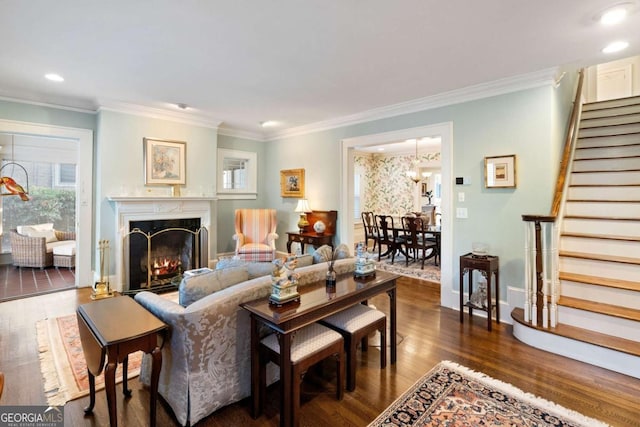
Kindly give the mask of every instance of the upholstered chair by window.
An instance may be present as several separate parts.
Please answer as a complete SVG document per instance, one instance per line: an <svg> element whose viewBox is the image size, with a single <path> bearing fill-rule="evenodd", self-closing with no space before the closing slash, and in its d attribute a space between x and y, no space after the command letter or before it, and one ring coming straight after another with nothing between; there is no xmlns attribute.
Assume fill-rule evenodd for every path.
<svg viewBox="0 0 640 427"><path fill-rule="evenodd" d="M235 254L239 258L246 261L263 262L268 262L274 260L276 251L275 242L279 236L276 233L277 222L275 209L237 209L235 212L235 233L233 238L236 242Z"/></svg>

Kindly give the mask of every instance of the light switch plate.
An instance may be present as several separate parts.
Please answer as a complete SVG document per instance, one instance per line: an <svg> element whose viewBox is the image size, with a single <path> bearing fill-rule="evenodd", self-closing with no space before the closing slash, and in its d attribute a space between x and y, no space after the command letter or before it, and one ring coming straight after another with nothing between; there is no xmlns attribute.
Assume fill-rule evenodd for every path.
<svg viewBox="0 0 640 427"><path fill-rule="evenodd" d="M456 217L459 218L468 218L468 212L467 208L456 208Z"/></svg>
<svg viewBox="0 0 640 427"><path fill-rule="evenodd" d="M465 200L465 193L463 192L458 192L458 201L460 202L464 202Z"/></svg>

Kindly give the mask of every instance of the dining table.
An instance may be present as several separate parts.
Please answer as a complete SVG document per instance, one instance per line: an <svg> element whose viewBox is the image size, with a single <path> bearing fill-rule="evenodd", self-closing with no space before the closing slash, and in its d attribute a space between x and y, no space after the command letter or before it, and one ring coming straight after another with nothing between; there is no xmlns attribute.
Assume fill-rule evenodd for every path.
<svg viewBox="0 0 640 427"><path fill-rule="evenodd" d="M409 234L409 230L402 225L402 218L395 218L393 223L393 227L389 226L385 227L386 222L378 223L378 229L379 236L388 236L387 241L387 250L383 253L381 253L380 258L387 256L391 256L392 260L392 265L396 253L399 252L409 260L413 259L403 247L403 237ZM440 258L441 244L441 225L428 224L423 231L425 238L433 238L435 242L435 249L428 254L425 259L434 258L434 264L438 267ZM396 219L399 221L396 225Z"/></svg>

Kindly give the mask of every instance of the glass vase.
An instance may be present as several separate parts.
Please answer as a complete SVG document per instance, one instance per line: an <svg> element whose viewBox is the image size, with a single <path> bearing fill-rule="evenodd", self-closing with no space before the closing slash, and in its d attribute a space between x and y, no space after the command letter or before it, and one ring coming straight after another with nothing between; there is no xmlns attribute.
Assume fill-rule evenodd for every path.
<svg viewBox="0 0 640 427"><path fill-rule="evenodd" d="M336 283L336 273L334 269L333 268L329 268L326 273L326 286L330 286L335 287Z"/></svg>

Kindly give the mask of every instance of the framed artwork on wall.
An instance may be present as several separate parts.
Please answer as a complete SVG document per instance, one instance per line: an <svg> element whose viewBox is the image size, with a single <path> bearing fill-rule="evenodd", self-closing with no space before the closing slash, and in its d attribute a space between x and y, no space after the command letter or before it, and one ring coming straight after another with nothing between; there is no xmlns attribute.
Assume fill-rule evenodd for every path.
<svg viewBox="0 0 640 427"><path fill-rule="evenodd" d="M305 182L305 169L292 169L288 170L280 170L280 177L281 197L290 198L304 198Z"/></svg>
<svg viewBox="0 0 640 427"><path fill-rule="evenodd" d="M485 188L516 188L516 155L507 155L505 156L485 157L484 161L485 171Z"/></svg>
<svg viewBox="0 0 640 427"><path fill-rule="evenodd" d="M164 140L153 138L143 138L144 150L144 158L145 180L145 185L182 185L186 184L186 142L178 141Z"/></svg>

